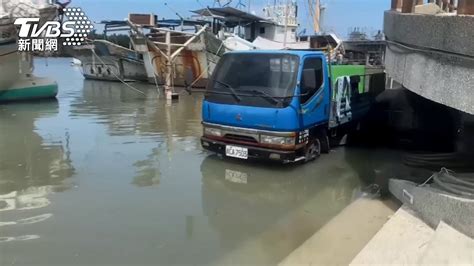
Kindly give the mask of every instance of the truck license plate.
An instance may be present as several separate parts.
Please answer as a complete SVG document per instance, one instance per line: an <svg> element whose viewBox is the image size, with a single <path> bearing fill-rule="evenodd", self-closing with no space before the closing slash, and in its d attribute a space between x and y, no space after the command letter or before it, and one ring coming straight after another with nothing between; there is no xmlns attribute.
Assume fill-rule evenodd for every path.
<svg viewBox="0 0 474 266"><path fill-rule="evenodd" d="M227 147L226 145L226 156L231 157L242 159L248 159L248 150L247 148L232 146L228 145Z"/></svg>

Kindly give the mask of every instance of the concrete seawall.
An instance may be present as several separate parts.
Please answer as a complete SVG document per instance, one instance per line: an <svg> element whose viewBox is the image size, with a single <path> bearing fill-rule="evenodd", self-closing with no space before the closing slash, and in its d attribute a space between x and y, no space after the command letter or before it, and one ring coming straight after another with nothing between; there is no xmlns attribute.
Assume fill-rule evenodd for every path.
<svg viewBox="0 0 474 266"><path fill-rule="evenodd" d="M474 114L474 43L471 39L474 35L474 16L436 15L404 14L392 11L386 11L384 21L385 32L387 37L386 67L388 75L408 89L422 96L431 100L470 114Z"/></svg>

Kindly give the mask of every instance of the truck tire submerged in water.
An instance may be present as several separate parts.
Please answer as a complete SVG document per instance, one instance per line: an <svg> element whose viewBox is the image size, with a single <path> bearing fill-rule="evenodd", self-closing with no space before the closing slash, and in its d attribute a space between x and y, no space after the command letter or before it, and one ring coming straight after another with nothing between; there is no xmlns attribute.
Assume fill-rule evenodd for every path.
<svg viewBox="0 0 474 266"><path fill-rule="evenodd" d="M305 152L305 161L303 162L309 162L314 160L318 158L321 154L321 143L319 139L317 138L315 138L315 139L309 142L306 147Z"/></svg>
<svg viewBox="0 0 474 266"><path fill-rule="evenodd" d="M326 130L322 130L319 135L319 138L318 136L321 146L321 153L322 153L326 154L330 152L331 146L330 142L329 137Z"/></svg>

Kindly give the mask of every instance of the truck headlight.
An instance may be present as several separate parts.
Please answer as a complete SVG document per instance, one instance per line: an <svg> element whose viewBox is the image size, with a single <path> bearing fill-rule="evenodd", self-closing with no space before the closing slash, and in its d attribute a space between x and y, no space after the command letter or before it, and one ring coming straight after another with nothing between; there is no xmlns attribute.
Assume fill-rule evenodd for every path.
<svg viewBox="0 0 474 266"><path fill-rule="evenodd" d="M219 129L215 128L205 127L204 130L204 135L210 136L214 136L221 137L222 135L222 131Z"/></svg>
<svg viewBox="0 0 474 266"><path fill-rule="evenodd" d="M260 139L261 143L268 144L288 145L296 144L295 143L295 138L293 137L289 137L273 136L261 135Z"/></svg>

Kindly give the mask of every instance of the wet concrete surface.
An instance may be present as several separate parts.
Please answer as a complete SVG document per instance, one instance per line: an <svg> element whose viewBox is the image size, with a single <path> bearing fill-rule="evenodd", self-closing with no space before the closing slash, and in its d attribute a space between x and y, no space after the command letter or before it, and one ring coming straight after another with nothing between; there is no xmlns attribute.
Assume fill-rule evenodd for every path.
<svg viewBox="0 0 474 266"><path fill-rule="evenodd" d="M224 159L203 151L200 146L202 94L182 95L179 101L169 104L153 85L133 83L143 94L132 90L120 83L84 80L78 68L70 66L70 59L40 59L36 61L36 74L55 78L60 85L58 100L0 105L0 265L164 265L245 264L262 265L278 263L351 203L361 197L371 197L374 190L373 182L382 184L389 178L406 175L408 170L400 164L400 152L374 149L338 148L312 163L296 166L273 165Z"/></svg>

